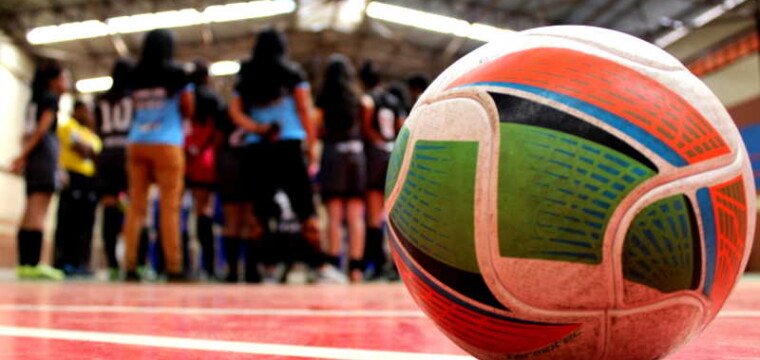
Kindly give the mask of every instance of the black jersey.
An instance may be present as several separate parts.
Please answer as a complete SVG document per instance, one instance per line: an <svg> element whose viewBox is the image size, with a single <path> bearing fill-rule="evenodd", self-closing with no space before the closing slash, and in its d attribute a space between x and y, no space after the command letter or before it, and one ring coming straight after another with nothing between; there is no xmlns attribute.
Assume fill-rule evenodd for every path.
<svg viewBox="0 0 760 360"><path fill-rule="evenodd" d="M368 93L374 103L374 111L372 115L371 125L381 136L386 141L394 141L397 135L397 123L406 116L406 110L400 100L394 95L383 89L376 89Z"/></svg>
<svg viewBox="0 0 760 360"><path fill-rule="evenodd" d="M101 139L104 150L123 150L127 142L127 138L131 125L133 114L133 102L130 96L126 95L119 97L105 95L97 100L95 112L97 132Z"/></svg>
<svg viewBox="0 0 760 360"><path fill-rule="evenodd" d="M57 117L59 97L51 92L46 92L37 98L33 98L29 105L28 105L25 122L25 134L30 135L37 127L42 115L46 111L53 111L53 122L48 131L53 134L55 134L57 129Z"/></svg>
<svg viewBox="0 0 760 360"><path fill-rule="evenodd" d="M204 124L210 122L215 125L220 122L221 113L223 109L221 100L217 94L206 86L197 86L195 89L195 111L193 121Z"/></svg>

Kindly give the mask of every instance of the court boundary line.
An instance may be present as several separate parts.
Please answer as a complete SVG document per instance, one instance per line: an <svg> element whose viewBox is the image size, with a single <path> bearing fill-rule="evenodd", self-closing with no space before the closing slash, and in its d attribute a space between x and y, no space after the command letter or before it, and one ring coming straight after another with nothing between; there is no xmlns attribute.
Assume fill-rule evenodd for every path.
<svg viewBox="0 0 760 360"><path fill-rule="evenodd" d="M292 308L260 308L256 309L238 308L219 308L140 306L106 305L44 305L22 304L0 304L0 311L51 312L86 313L109 313L144 314L191 315L247 316L279 316L302 317L349 317L354 318L358 317L371 318L426 318L425 314L419 310L356 310L324 309Z"/></svg>
<svg viewBox="0 0 760 360"><path fill-rule="evenodd" d="M26 327L0 326L0 336L85 342L92 342L183 350L189 350L238 353L245 354L287 356L309 358L348 360L374 360L378 359L399 360L472 360L472 357L464 355L438 354L356 349L299 345L291 345L204 339L101 332Z"/></svg>
<svg viewBox="0 0 760 360"><path fill-rule="evenodd" d="M330 309L284 308L261 308L257 309L233 308L168 307L107 305L44 305L22 304L0 304L0 312L8 311L31 312L91 313L98 313L176 315L257 316L306 317L383 318L427 318L421 310L352 310ZM723 310L718 313L718 318L760 318L760 310Z"/></svg>

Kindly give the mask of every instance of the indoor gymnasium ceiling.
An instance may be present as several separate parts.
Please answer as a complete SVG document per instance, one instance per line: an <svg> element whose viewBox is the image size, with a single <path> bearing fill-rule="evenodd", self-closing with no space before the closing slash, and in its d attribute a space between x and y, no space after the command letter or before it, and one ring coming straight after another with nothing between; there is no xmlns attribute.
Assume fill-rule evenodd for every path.
<svg viewBox="0 0 760 360"><path fill-rule="evenodd" d="M178 56L183 60L203 58L213 61L245 58L251 49L253 32L265 26L275 25L288 31L292 56L313 70L332 52L344 52L355 60L374 59L387 76L401 76L414 72L434 73L445 67L453 60L483 43L475 39L398 24L380 16L365 16L361 10L345 19L341 9L362 8L373 0L298 0L294 10L283 14L239 21L211 22L174 28L179 43ZM753 18L754 1L730 0L482 0L456 1L432 0L383 0L382 3L448 16L474 24L484 24L504 29L517 30L553 24L585 24L617 29L665 46L724 11L712 11L721 8L732 10L709 25ZM1 0L0 5L0 28L21 46L37 54L60 59L69 64L77 78L105 75L114 59L120 55L135 56L143 33L139 31L38 45L29 44L26 32L37 27L93 20L105 21L115 17L183 9L195 9L202 11L210 6L228 4L235 0Z"/></svg>

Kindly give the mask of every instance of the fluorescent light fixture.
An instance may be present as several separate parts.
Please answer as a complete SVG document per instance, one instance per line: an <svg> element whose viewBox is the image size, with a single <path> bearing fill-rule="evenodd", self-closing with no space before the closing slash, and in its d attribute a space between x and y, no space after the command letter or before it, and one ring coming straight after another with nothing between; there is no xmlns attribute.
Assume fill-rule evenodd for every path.
<svg viewBox="0 0 760 360"><path fill-rule="evenodd" d="M234 3L223 5L218 5L208 6L203 12L203 16L206 21L213 22L225 22L266 17L291 13L296 10L296 3L292 0L284 0L274 1L260 0L243 3Z"/></svg>
<svg viewBox="0 0 760 360"><path fill-rule="evenodd" d="M747 0L726 0L721 4L715 5L702 13L691 20L691 25L696 28L701 27L717 18L741 4Z"/></svg>
<svg viewBox="0 0 760 360"><path fill-rule="evenodd" d="M489 25L478 23L473 23L470 27L466 35L468 38L481 41L488 42L502 38L504 38L515 31L499 28Z"/></svg>
<svg viewBox="0 0 760 360"><path fill-rule="evenodd" d="M180 10L166 11L161 12L140 14L129 16L114 17L107 20L108 27L112 29L115 33L132 33L152 30L158 28L172 28L202 24L204 20L200 12L194 9L184 9Z"/></svg>
<svg viewBox="0 0 760 360"><path fill-rule="evenodd" d="M664 48L683 38L689 33L689 29L684 26L676 28L660 37L654 40L654 42L658 47Z"/></svg>
<svg viewBox="0 0 760 360"><path fill-rule="evenodd" d="M450 34L461 36L466 35L470 24L466 21L446 16L426 12L404 7L377 2L371 2L366 9L366 14L371 18L413 27L435 32Z"/></svg>
<svg viewBox="0 0 760 360"><path fill-rule="evenodd" d="M216 23L266 17L290 13L296 10L296 4L294 0L259 0L255 1L208 6L202 12L192 8L109 18L105 22L94 20L39 27L33 29L27 32L27 39L32 45L37 45L100 37L118 33L123 34L147 31L159 28L173 28L197 25L212 22Z"/></svg>
<svg viewBox="0 0 760 360"><path fill-rule="evenodd" d="M28 32L26 36L29 43L35 45L53 43L73 40L99 37L108 35L111 31L106 24L100 21L94 20L88 20L88 21L68 23L60 25L55 25L39 27L33 29Z"/></svg>
<svg viewBox="0 0 760 360"><path fill-rule="evenodd" d="M100 77L78 80L75 85L78 92L83 93L93 93L106 91L110 89L113 83L112 77L108 76L103 76L105 77Z"/></svg>
<svg viewBox="0 0 760 360"><path fill-rule="evenodd" d="M486 42L494 40L504 36L512 31L508 29L504 29L480 23L470 23L464 20L455 18L394 5L374 1L367 5L366 10L366 15L371 18L413 27L430 31L458 36Z"/></svg>
<svg viewBox="0 0 760 360"><path fill-rule="evenodd" d="M347 33L349 33L355 30L361 22L363 18L366 6L366 0L346 0L335 5L339 7L338 15L334 25L335 30Z"/></svg>
<svg viewBox="0 0 760 360"><path fill-rule="evenodd" d="M212 76L221 76L232 75L238 73L241 67L239 62L230 60L225 60L212 63L209 67L209 74Z"/></svg>

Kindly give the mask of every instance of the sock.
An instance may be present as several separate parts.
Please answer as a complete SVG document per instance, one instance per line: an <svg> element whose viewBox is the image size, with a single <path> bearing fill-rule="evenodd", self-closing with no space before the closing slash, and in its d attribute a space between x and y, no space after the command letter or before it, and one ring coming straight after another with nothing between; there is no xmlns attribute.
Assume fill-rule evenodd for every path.
<svg viewBox="0 0 760 360"><path fill-rule="evenodd" d="M17 235L18 247L19 265L35 266L39 263L42 244L42 231L36 230L30 230L20 229Z"/></svg>
<svg viewBox="0 0 760 360"><path fill-rule="evenodd" d="M368 227L366 231L366 240L364 258L365 265L373 264L376 270L382 267L386 260L383 248L383 232L381 228L373 227Z"/></svg>
<svg viewBox="0 0 760 360"><path fill-rule="evenodd" d="M240 238L232 237L225 237L221 238L224 245L225 255L225 259L227 263L228 267L228 279L236 280L238 276L238 262L240 250L241 240Z"/></svg>
<svg viewBox="0 0 760 360"><path fill-rule="evenodd" d="M358 270L363 271L365 264L363 263L365 262L360 259L350 259L349 264L349 271Z"/></svg>
<svg viewBox="0 0 760 360"><path fill-rule="evenodd" d="M261 251L262 253L261 239L251 240L245 241L245 278L247 282L261 282L261 276L258 270L258 265L261 261Z"/></svg>
<svg viewBox="0 0 760 360"><path fill-rule="evenodd" d="M197 219L197 233L202 251L202 268L210 275L214 275L214 260L215 254L214 247L213 218L206 216L199 216Z"/></svg>
<svg viewBox="0 0 760 360"><path fill-rule="evenodd" d="M139 241L138 250L138 266L145 266L147 257L149 250L150 235L150 231L148 227L144 227L141 232Z"/></svg>
<svg viewBox="0 0 760 360"><path fill-rule="evenodd" d="M119 235L121 231L123 220L123 213L118 206L105 206L103 212L103 238L106 256L107 257L108 267L113 268L118 268L118 262L116 256L116 247Z"/></svg>
<svg viewBox="0 0 760 360"><path fill-rule="evenodd" d="M342 267L341 266L341 261L340 257L336 256L329 255L325 255L326 264L327 263L328 263L338 268Z"/></svg>

